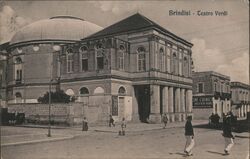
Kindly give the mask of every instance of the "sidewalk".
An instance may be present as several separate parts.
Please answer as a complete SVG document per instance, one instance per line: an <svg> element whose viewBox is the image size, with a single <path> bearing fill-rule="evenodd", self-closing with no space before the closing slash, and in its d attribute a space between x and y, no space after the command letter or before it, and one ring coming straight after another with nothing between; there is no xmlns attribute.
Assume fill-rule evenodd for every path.
<svg viewBox="0 0 250 159"><path fill-rule="evenodd" d="M8 127L3 127L1 131L2 136L1 137L1 146L7 146L27 144L56 141L70 139L80 135L84 135L81 130L81 125L71 127L53 126L51 128L53 132L52 137L47 137L47 130L48 126L38 125L20 125L22 126ZM134 123L127 123L127 126L125 130L127 133L132 132L139 132L157 130L163 130L163 124ZM108 125L89 125L89 131L84 134L94 132L99 132L118 133L121 129L120 123L116 123L116 127L108 127ZM177 128L184 128L186 122L174 122L172 123L168 123L166 129ZM249 138L249 134L247 131L243 133L234 133L235 136L239 138ZM193 126L207 124L207 120L193 120Z"/></svg>

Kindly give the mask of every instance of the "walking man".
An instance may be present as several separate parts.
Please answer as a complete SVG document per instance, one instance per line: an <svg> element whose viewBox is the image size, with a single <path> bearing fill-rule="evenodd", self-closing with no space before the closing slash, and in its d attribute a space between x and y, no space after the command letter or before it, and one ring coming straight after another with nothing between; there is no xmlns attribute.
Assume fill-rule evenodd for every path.
<svg viewBox="0 0 250 159"><path fill-rule="evenodd" d="M234 144L233 140L234 138L234 136L232 134L231 117L229 113L225 118L225 120L223 122L223 134L222 134L225 140L225 150L224 148L225 155L229 155L229 151L230 151Z"/></svg>
<svg viewBox="0 0 250 159"><path fill-rule="evenodd" d="M185 152L187 156L190 156L194 154L192 154L192 150L193 148L195 143L194 140L194 136L193 127L191 122L192 120L192 116L188 116L187 119L185 126L185 131L186 143L184 151Z"/></svg>
<svg viewBox="0 0 250 159"><path fill-rule="evenodd" d="M162 122L163 120L164 125L163 129L165 129L168 121L168 118L165 112L162 118Z"/></svg>

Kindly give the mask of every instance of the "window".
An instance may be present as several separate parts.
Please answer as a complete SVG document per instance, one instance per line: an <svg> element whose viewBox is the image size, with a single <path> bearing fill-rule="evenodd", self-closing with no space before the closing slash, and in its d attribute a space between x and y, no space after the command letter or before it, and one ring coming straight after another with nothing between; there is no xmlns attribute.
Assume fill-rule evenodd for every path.
<svg viewBox="0 0 250 159"><path fill-rule="evenodd" d="M160 67L161 71L165 72L165 62L166 58L165 53L163 48L160 48L159 52L160 54L160 60L161 64L160 62Z"/></svg>
<svg viewBox="0 0 250 159"><path fill-rule="evenodd" d="M204 93L203 87L203 83L199 83L198 86L198 93Z"/></svg>
<svg viewBox="0 0 250 159"><path fill-rule="evenodd" d="M88 50L87 46L83 45L85 46L81 46L79 50L79 52L87 52L87 48Z"/></svg>
<svg viewBox="0 0 250 159"><path fill-rule="evenodd" d="M22 63L23 63L21 58L19 57L18 56L15 60L15 76L16 82L20 83L22 80Z"/></svg>
<svg viewBox="0 0 250 159"><path fill-rule="evenodd" d="M172 70L174 74L178 75L178 61L176 53L173 53L173 70Z"/></svg>
<svg viewBox="0 0 250 159"><path fill-rule="evenodd" d="M118 62L119 68L120 70L124 70L124 52L120 52L120 56L118 57L119 61L118 60L119 64Z"/></svg>
<svg viewBox="0 0 250 159"><path fill-rule="evenodd" d="M125 48L125 46L124 45L120 45L119 47L118 56L118 67L120 70L124 70L124 56L125 52L124 54Z"/></svg>
<svg viewBox="0 0 250 159"><path fill-rule="evenodd" d="M118 91L119 96L120 95L122 95L126 94L126 91L124 87L120 87Z"/></svg>
<svg viewBox="0 0 250 159"><path fill-rule="evenodd" d="M183 62L183 75L187 77L188 75L188 70L189 70L187 57L184 57Z"/></svg>
<svg viewBox="0 0 250 159"><path fill-rule="evenodd" d="M67 73L69 73L73 72L73 51L71 48L67 50Z"/></svg>
<svg viewBox="0 0 250 159"><path fill-rule="evenodd" d="M18 56L15 60L15 64L21 64L22 63L22 59L19 57Z"/></svg>
<svg viewBox="0 0 250 159"><path fill-rule="evenodd" d="M21 98L22 96L20 92L17 92L15 95L16 98Z"/></svg>
<svg viewBox="0 0 250 159"><path fill-rule="evenodd" d="M17 69L16 72L16 81L21 81L22 79L22 70L21 69Z"/></svg>
<svg viewBox="0 0 250 159"><path fill-rule="evenodd" d="M87 52L83 52L82 54L81 52L81 70L84 71L88 71L88 59Z"/></svg>
<svg viewBox="0 0 250 159"><path fill-rule="evenodd" d="M88 95L89 94L89 90L85 87L82 87L80 90L80 95Z"/></svg>
<svg viewBox="0 0 250 159"><path fill-rule="evenodd" d="M88 59L82 59L82 71L88 71Z"/></svg>
<svg viewBox="0 0 250 159"><path fill-rule="evenodd" d="M140 47L137 49L138 57L138 71L145 71L146 69L146 56L145 52L146 52L144 47Z"/></svg>
<svg viewBox="0 0 250 159"><path fill-rule="evenodd" d="M97 57L97 70L102 70L104 67L104 58L102 57Z"/></svg>
<svg viewBox="0 0 250 159"><path fill-rule="evenodd" d="M217 91L217 83L214 83L214 91Z"/></svg>
<svg viewBox="0 0 250 159"><path fill-rule="evenodd" d="M22 101L22 96L20 92L16 92L15 96L16 102L17 103L21 103Z"/></svg>

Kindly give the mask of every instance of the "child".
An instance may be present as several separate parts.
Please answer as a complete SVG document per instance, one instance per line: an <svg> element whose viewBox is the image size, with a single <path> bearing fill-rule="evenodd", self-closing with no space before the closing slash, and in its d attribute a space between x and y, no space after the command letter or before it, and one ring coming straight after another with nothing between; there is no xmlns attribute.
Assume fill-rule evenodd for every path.
<svg viewBox="0 0 250 159"><path fill-rule="evenodd" d="M164 125L163 129L165 129L168 121L168 118L165 112L162 118L162 122L163 120Z"/></svg>
<svg viewBox="0 0 250 159"><path fill-rule="evenodd" d="M109 115L109 126L110 128L112 124L113 127L115 127L114 120L112 116L113 115Z"/></svg>
<svg viewBox="0 0 250 159"><path fill-rule="evenodd" d="M88 121L86 117L84 117L83 120L82 131L88 131Z"/></svg>
<svg viewBox="0 0 250 159"><path fill-rule="evenodd" d="M119 135L123 135L124 137L125 133L125 130L124 130L126 127L126 122L124 117L123 116L121 126L122 130L120 132L119 130Z"/></svg>

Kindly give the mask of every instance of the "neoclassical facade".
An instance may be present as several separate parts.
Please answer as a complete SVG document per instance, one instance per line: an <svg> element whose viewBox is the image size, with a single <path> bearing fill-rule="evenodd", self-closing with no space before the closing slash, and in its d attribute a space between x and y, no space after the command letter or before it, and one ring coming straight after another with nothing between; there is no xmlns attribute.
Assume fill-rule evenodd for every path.
<svg viewBox="0 0 250 159"><path fill-rule="evenodd" d="M109 114L113 115L117 121L124 117L129 121L141 121L160 122L162 113L167 113L171 121L183 121L187 115L192 114L192 69L191 71L192 60L191 43L179 37L147 18L138 13L101 30L101 27L78 18L68 17L56 17L41 23L32 24L15 35L8 48L10 55L8 58L7 99L7 104L20 103L33 103L37 102L37 98L47 92L49 83L51 82L53 91L59 88L63 90L69 95L76 98L76 102L82 103L84 111L90 122L107 121ZM48 26L49 23L52 27L43 27L43 33L38 28L37 35L35 30L41 25ZM58 25L59 21L65 25ZM63 26L64 30L60 30L60 26ZM53 31L53 27L58 29Z"/></svg>
<svg viewBox="0 0 250 159"><path fill-rule="evenodd" d="M232 100L232 109L235 115L236 115L240 118L245 118L247 117L247 113L250 112L250 86L241 82L231 82L231 86Z"/></svg>

